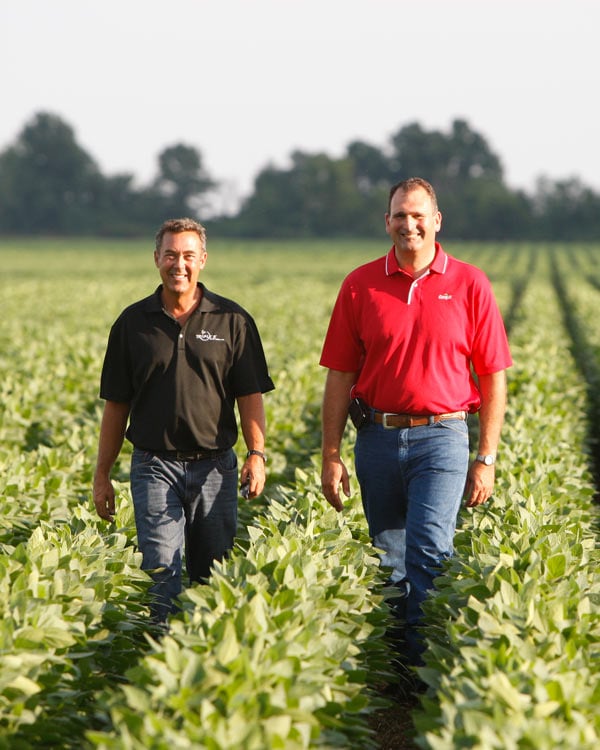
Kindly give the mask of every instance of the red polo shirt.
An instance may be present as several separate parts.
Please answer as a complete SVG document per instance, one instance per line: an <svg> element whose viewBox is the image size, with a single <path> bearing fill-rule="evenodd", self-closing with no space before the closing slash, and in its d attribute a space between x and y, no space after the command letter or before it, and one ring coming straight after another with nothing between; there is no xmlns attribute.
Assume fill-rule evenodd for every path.
<svg viewBox="0 0 600 750"><path fill-rule="evenodd" d="M330 369L358 373L353 395L362 397L370 406L383 411L413 414L432 414L464 410L472 412L479 410L481 399L472 371L479 375L489 374L506 369L512 362L504 325L488 279L480 269L449 256L436 242L436 255L427 273L416 280L399 268L393 246L385 256L355 269L343 281L332 315L323 348L320 364Z"/></svg>

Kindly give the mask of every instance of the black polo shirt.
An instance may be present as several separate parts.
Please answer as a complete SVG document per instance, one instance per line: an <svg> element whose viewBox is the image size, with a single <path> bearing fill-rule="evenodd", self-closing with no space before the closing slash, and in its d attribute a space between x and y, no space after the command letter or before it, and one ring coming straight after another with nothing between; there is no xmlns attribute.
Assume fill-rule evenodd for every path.
<svg viewBox="0 0 600 750"><path fill-rule="evenodd" d="M163 309L160 285L154 294L126 308L112 326L102 371L100 397L106 400L131 403L130 419L126 435L135 447L151 451L168 450L226 450L236 443L238 433L234 408L236 397L273 390L274 386L269 374L258 330L252 317L236 303L209 291L199 283L202 293L201 301L183 327Z"/></svg>

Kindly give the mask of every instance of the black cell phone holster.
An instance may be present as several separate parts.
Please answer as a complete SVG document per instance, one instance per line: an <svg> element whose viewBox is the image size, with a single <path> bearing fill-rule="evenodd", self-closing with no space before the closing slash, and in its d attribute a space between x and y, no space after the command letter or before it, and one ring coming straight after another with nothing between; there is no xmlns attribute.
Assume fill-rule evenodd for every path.
<svg viewBox="0 0 600 750"><path fill-rule="evenodd" d="M370 421L370 410L366 403L359 398L353 398L350 404L348 412L352 422L356 429L360 430L364 425Z"/></svg>

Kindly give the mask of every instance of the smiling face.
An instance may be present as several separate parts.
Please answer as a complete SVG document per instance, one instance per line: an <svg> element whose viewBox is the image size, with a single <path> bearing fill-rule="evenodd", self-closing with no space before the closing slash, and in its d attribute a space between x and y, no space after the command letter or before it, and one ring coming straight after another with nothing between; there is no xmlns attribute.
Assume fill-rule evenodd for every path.
<svg viewBox="0 0 600 750"><path fill-rule="evenodd" d="M181 300L194 296L200 271L205 267L207 255L204 243L196 231L183 231L175 233L169 232L164 234L160 247L154 254L155 263L159 271L163 284L163 293L173 300Z"/></svg>
<svg viewBox="0 0 600 750"><path fill-rule="evenodd" d="M417 187L408 191L397 190L392 197L389 212L385 216L387 232L393 241L400 266L407 265L411 266L431 262L435 254L435 237L441 226L441 214L433 204L431 198L423 187Z"/></svg>

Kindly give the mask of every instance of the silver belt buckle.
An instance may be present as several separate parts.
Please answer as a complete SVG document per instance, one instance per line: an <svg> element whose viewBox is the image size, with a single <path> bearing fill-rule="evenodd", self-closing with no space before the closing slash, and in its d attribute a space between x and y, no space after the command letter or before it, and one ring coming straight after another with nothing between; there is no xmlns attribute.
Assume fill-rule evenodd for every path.
<svg viewBox="0 0 600 750"><path fill-rule="evenodd" d="M384 412L383 414L382 412L382 425L384 429L394 429L396 428L392 425L388 425L387 420L387 418L391 416L395 416L395 414L393 413Z"/></svg>

